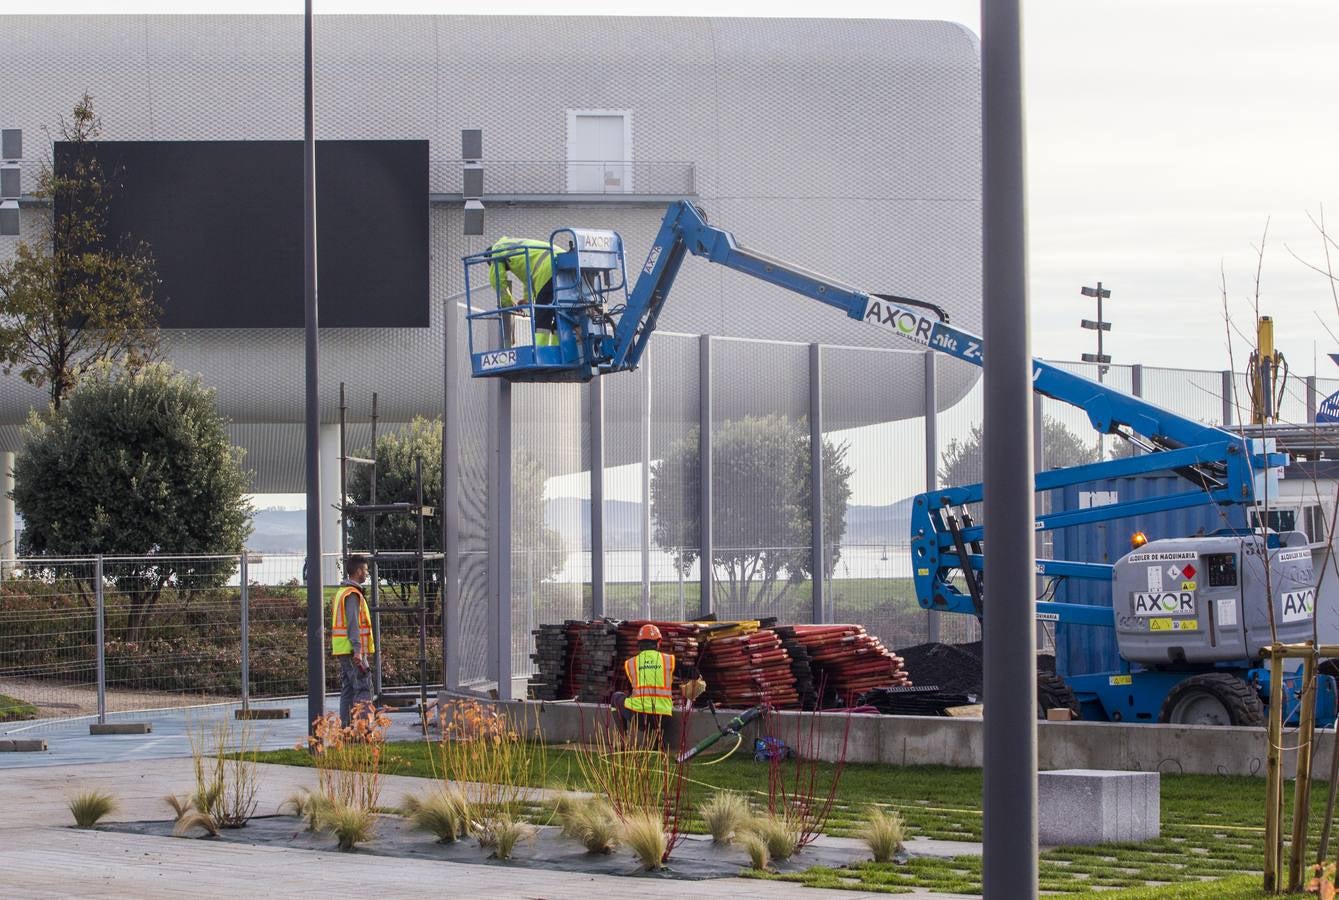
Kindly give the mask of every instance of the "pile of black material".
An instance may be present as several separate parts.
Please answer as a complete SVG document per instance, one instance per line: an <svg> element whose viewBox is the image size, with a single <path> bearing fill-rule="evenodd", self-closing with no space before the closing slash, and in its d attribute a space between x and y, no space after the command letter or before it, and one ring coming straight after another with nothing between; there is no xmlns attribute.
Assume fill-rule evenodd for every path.
<svg viewBox="0 0 1339 900"><path fill-rule="evenodd" d="M920 686L897 686L872 689L860 698L859 705L875 707L882 715L943 716L949 708L967 705L975 702L975 696L967 694L946 692L933 685Z"/></svg>
<svg viewBox="0 0 1339 900"><path fill-rule="evenodd" d="M980 695L982 690L983 671L982 666L982 646L979 642L960 644L926 643L898 650L897 654L902 658L904 667L915 684L934 685L946 693Z"/></svg>
<svg viewBox="0 0 1339 900"><path fill-rule="evenodd" d="M561 689L561 698L574 697L582 702L599 703L608 702L614 690L615 660L617 645L617 627L604 619L588 622L570 620L565 624L568 646L568 666Z"/></svg>
<svg viewBox="0 0 1339 900"><path fill-rule="evenodd" d="M535 637L535 652L529 656L535 662L537 670L529 679L529 696L536 700L555 700L568 698L562 692L567 668L568 650L567 626L563 624L551 625L541 625L532 633Z"/></svg>
<svg viewBox="0 0 1339 900"><path fill-rule="evenodd" d="M794 675L796 690L799 696L800 709L813 710L818 709L819 697L809 653L803 643L797 639L793 628L779 626L774 629L781 640L790 657L792 674Z"/></svg>

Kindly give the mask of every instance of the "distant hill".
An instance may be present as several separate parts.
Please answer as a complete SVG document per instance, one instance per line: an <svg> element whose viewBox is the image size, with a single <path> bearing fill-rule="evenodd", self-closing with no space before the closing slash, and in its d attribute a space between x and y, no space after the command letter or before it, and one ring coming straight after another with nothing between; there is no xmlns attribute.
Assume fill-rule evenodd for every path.
<svg viewBox="0 0 1339 900"><path fill-rule="evenodd" d="M891 504L877 506L854 505L847 508L844 542L856 544L889 544L906 542L909 533L912 498L906 498ZM627 501L606 501L605 538L607 547L634 549L640 545L641 513L639 503ZM577 498L558 498L546 502L546 524L563 532L572 546L580 534L581 546L589 546L589 500ZM569 533L578 522L580 533Z"/></svg>
<svg viewBox="0 0 1339 900"><path fill-rule="evenodd" d="M906 542L909 530L912 497L894 503L878 506L854 505L847 508L844 542L850 544L892 544ZM247 547L258 551L279 554L301 554L305 552L306 513L302 510L264 509L256 512L253 522L255 528ZM563 533L569 547L589 546L589 500L568 497L548 500L545 505L546 525ZM605 544L608 548L633 550L640 546L641 512L638 502L612 500L605 503Z"/></svg>
<svg viewBox="0 0 1339 900"><path fill-rule="evenodd" d="M248 549L275 554L292 554L301 555L305 553L306 535L306 510L290 510L273 508L258 510L253 517L254 530L247 544Z"/></svg>

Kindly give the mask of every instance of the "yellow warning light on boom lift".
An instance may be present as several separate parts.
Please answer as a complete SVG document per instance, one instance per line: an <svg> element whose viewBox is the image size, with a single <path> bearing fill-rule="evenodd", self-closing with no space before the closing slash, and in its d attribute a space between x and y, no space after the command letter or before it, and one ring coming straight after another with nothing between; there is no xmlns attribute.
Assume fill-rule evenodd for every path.
<svg viewBox="0 0 1339 900"><path fill-rule="evenodd" d="M1145 545L1149 540L1143 531L1135 531L1131 537L1131 545L1132 549L1137 549Z"/></svg>

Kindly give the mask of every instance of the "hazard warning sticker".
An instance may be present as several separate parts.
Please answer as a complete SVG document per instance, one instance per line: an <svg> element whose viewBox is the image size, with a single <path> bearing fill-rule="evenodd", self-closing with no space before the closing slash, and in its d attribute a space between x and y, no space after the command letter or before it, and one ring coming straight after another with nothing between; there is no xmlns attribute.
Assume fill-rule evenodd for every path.
<svg viewBox="0 0 1339 900"><path fill-rule="evenodd" d="M1312 558L1312 553L1309 548L1281 551L1277 557L1277 561L1282 562L1286 562Z"/></svg>
<svg viewBox="0 0 1339 900"><path fill-rule="evenodd" d="M1198 620L1192 619L1152 618L1149 622L1149 628L1151 632L1174 631L1199 631Z"/></svg>

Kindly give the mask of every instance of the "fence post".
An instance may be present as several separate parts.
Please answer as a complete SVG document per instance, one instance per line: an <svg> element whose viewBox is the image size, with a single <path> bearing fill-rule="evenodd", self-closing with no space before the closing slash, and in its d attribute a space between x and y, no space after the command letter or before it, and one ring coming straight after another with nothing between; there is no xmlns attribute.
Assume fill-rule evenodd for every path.
<svg viewBox="0 0 1339 900"><path fill-rule="evenodd" d="M708 616L714 612L713 580L714 570L713 504L712 403L712 337L704 333L699 338L699 529L699 616Z"/></svg>
<svg viewBox="0 0 1339 900"><path fill-rule="evenodd" d="M824 532L822 397L821 345L812 342L809 346L809 458L811 501L810 511L811 521L811 620L816 623L828 622L824 577L826 573L825 537Z"/></svg>
<svg viewBox="0 0 1339 900"><path fill-rule="evenodd" d="M241 698L243 712L249 711L249 597L248 552L244 549L240 556L239 570L240 590L240 650L241 672Z"/></svg>
<svg viewBox="0 0 1339 900"><path fill-rule="evenodd" d="M931 350L924 353L924 398L925 420L925 491L937 490L938 441L937 436L936 361L936 351ZM926 640L935 644L941 641L941 614L938 610L932 609L927 612Z"/></svg>
<svg viewBox="0 0 1339 900"><path fill-rule="evenodd" d="M1317 380L1316 375L1311 375L1306 377L1305 381L1306 393L1305 392L1306 404L1307 424L1313 424L1317 421L1318 405Z"/></svg>
<svg viewBox="0 0 1339 900"><path fill-rule="evenodd" d="M1233 425L1234 387L1234 378L1232 370L1223 370L1221 374L1222 394L1222 426L1229 429Z"/></svg>
<svg viewBox="0 0 1339 900"><path fill-rule="evenodd" d="M95 559L96 659L98 724L106 724L106 680L105 657L105 602L103 580L104 565L102 555L98 554Z"/></svg>

